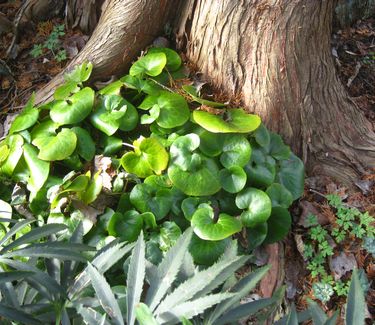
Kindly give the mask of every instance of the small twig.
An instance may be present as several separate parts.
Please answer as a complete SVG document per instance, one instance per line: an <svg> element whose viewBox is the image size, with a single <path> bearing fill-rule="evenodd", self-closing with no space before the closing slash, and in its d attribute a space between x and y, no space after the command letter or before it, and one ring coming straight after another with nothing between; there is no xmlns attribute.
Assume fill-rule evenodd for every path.
<svg viewBox="0 0 375 325"><path fill-rule="evenodd" d="M355 71L353 75L349 78L347 83L347 87L351 87L350 86L354 80L357 76L359 72L361 67L362 67L362 64L359 62L357 62L355 69Z"/></svg>
<svg viewBox="0 0 375 325"><path fill-rule="evenodd" d="M150 78L151 82L152 81L164 89L170 92L175 93L175 91L168 87L162 84L155 80Z"/></svg>
<svg viewBox="0 0 375 325"><path fill-rule="evenodd" d="M133 149L135 149L135 146L132 145L124 142L123 144L122 142L123 145L129 147Z"/></svg>
<svg viewBox="0 0 375 325"><path fill-rule="evenodd" d="M309 191L319 195L320 196L324 198L325 198L327 197L323 194L315 190L310 188Z"/></svg>

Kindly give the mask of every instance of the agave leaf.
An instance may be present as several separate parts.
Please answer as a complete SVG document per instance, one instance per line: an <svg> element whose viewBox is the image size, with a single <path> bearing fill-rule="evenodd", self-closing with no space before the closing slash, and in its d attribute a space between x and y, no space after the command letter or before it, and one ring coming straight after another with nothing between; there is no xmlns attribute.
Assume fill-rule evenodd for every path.
<svg viewBox="0 0 375 325"><path fill-rule="evenodd" d="M230 310L221 317L211 324L217 325L226 324L237 320L254 314L260 310L269 306L273 304L276 301L272 298L265 298L267 299L262 299L242 304ZM218 306L225 304L226 300L215 307L218 309ZM233 297L232 299L237 297Z"/></svg>
<svg viewBox="0 0 375 325"><path fill-rule="evenodd" d="M324 312L316 302L310 299L306 300L308 301L309 308L312 318L314 325L324 325L328 318Z"/></svg>
<svg viewBox="0 0 375 325"><path fill-rule="evenodd" d="M357 269L355 269L352 274L352 277L346 307L346 313L345 324L348 325L365 324L365 315L366 305L364 292L360 282Z"/></svg>
<svg viewBox="0 0 375 325"><path fill-rule="evenodd" d="M188 247L191 239L192 233L192 229L187 229L184 233L177 241L173 247L168 251L162 261L157 268L157 272L150 277L150 287L148 291L146 299L146 303L152 311L156 308L167 292L175 280L183 261L185 254L188 250Z"/></svg>
<svg viewBox="0 0 375 325"><path fill-rule="evenodd" d="M14 321L20 322L24 324L35 325L41 325L42 323L36 319L31 315L28 314L17 308L17 309L0 303L0 313L1 317Z"/></svg>
<svg viewBox="0 0 375 325"><path fill-rule="evenodd" d="M204 270L199 272L176 288L176 289L161 302L155 313L160 314L165 313L176 306L184 303L194 297L197 299L203 297L214 289L223 282L240 267L245 264L249 258L247 255L242 257L236 257L233 259L228 261L226 260L218 262L212 266ZM206 286L208 286L210 290L206 290ZM212 287L211 282L216 285Z"/></svg>
<svg viewBox="0 0 375 325"><path fill-rule="evenodd" d="M33 229L21 237L15 240L11 243L3 248L0 252L1 253L7 252L8 251L21 245L29 243L40 239L56 233L63 230L67 229L67 226L66 226L62 224L47 224L40 227L38 227Z"/></svg>
<svg viewBox="0 0 375 325"><path fill-rule="evenodd" d="M135 321L136 315L136 307L140 300L142 292L144 282L145 274L145 243L143 237L142 231L139 236L130 258L130 262L128 271L127 284L127 325L133 325Z"/></svg>
<svg viewBox="0 0 375 325"><path fill-rule="evenodd" d="M15 307L19 307L20 305L19 301L17 298L16 292L12 284L13 283L7 282L3 283L0 283L0 292L2 296L2 300L6 302L8 304L6 305L11 305ZM0 272L3 272L3 269L0 265Z"/></svg>
<svg viewBox="0 0 375 325"><path fill-rule="evenodd" d="M17 233L23 229L28 225L31 223L37 221L35 220L23 220L21 221L16 223L6 234L0 241L0 246L1 246L5 243Z"/></svg>
<svg viewBox="0 0 375 325"><path fill-rule="evenodd" d="M270 268L269 266L264 266L249 274L236 283L234 287L230 289L230 292L236 293L234 297L217 305L211 314L209 318L209 322L216 323L221 315L226 314L221 318L227 319L227 315L232 312L230 309L234 306L256 286L259 281L263 278ZM227 314L226 312L229 310Z"/></svg>
<svg viewBox="0 0 375 325"><path fill-rule="evenodd" d="M43 247L31 245L30 246L9 252L2 255L7 258L8 257L20 256L21 257L33 257L56 258L62 260L75 260L83 262L87 262L87 258L82 255L82 254L75 251L67 248Z"/></svg>
<svg viewBox="0 0 375 325"><path fill-rule="evenodd" d="M338 310L328 319L327 320L324 324L325 325L336 325L337 322L336 322L339 315L339 310Z"/></svg>
<svg viewBox="0 0 375 325"><path fill-rule="evenodd" d="M117 244L114 245L110 243L97 253L96 257L91 262L93 266L95 266L98 271L103 274L112 266L116 263L127 253L131 250L134 245L132 244L125 245L125 243ZM71 300L76 295L86 287L90 279L87 272L87 266L84 271L76 278L74 282L68 290L68 295Z"/></svg>
<svg viewBox="0 0 375 325"><path fill-rule="evenodd" d="M110 287L106 280L91 263L88 263L88 268L87 268L89 276L91 280L92 285L97 295L102 307L111 318L115 324L124 325L124 324L120 308Z"/></svg>
<svg viewBox="0 0 375 325"><path fill-rule="evenodd" d="M82 306L77 307L77 312L82 316L83 320L87 325L98 324L104 324L109 325L109 324L106 320L106 314L103 315L98 312L92 308L86 308Z"/></svg>
<svg viewBox="0 0 375 325"><path fill-rule="evenodd" d="M66 260L64 263L63 271L61 277L61 284L65 286L67 286L68 282L73 277L75 268L76 268L78 262ZM82 220L77 226L69 240L70 243L82 243L83 241L84 230Z"/></svg>
<svg viewBox="0 0 375 325"><path fill-rule="evenodd" d="M33 272L23 271L10 271L6 272L1 272L0 275L0 283L3 283L15 281L22 279L33 274Z"/></svg>
<svg viewBox="0 0 375 325"><path fill-rule="evenodd" d="M296 309L294 304L293 302L291 309L291 311L287 318L286 325L298 325L298 319Z"/></svg>
<svg viewBox="0 0 375 325"><path fill-rule="evenodd" d="M233 297L233 294L229 293L219 293L210 295L180 304L165 312L156 316L159 322L165 323L169 322L174 323L179 322L179 319L183 317L189 319L204 312L207 309L229 298Z"/></svg>
<svg viewBox="0 0 375 325"><path fill-rule="evenodd" d="M137 305L136 310L136 318L140 325L159 325L159 324L154 317L151 311L148 307L148 306L142 303L141 303Z"/></svg>

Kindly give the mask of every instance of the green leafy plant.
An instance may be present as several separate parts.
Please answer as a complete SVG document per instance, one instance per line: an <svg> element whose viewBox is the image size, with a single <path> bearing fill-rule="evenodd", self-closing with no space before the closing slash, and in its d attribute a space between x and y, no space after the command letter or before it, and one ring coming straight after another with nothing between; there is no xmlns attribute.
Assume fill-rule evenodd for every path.
<svg viewBox="0 0 375 325"><path fill-rule="evenodd" d="M61 46L60 37L65 35L64 29L66 28L63 24L61 25L56 25L46 40L43 44L34 44L33 48L30 52L30 54L34 59L43 55L44 50L49 50L57 62L61 62L67 59L67 54L65 50Z"/></svg>
<svg viewBox="0 0 375 325"><path fill-rule="evenodd" d="M311 273L311 276L317 281L313 286L313 290L315 297L323 302L329 301L334 292L339 296L346 296L349 288L348 283L340 281L334 281L332 276L327 273L327 257L334 255L334 250L328 239L330 238L335 239L337 244L341 243L346 239L353 238L356 240L363 240L364 248L368 248L369 253L371 253L371 245L367 244L374 238L375 230L373 222L373 218L368 212L362 213L358 209L349 207L344 204L339 196L335 195L327 195L326 197L331 208L335 209L337 218L336 223L331 229L327 230L318 224L316 216L309 215L307 219L307 223L310 228L308 234L304 250L304 258L308 261L307 268Z"/></svg>
<svg viewBox="0 0 375 325"><path fill-rule="evenodd" d="M143 229L147 243L147 256L157 262L183 231L191 225L195 233L190 249L196 262L209 265L218 259L231 236L246 230L249 251L263 243L272 243L285 237L292 222L287 208L303 193L304 168L302 163L283 142L280 136L268 131L257 116L246 112L241 108L228 108L224 105L202 99L193 86L176 87L172 78L181 75L182 66L180 56L171 49L154 48L132 65L128 74L97 92L85 86L92 69L92 64L84 63L65 75L65 83L54 91L54 100L36 108L31 97L24 110L15 120L6 139L0 143L0 174L10 177L28 189L29 210L36 215L43 214L47 222L63 222L72 230L79 220L85 220L85 236L96 245L114 235L126 241L134 241ZM106 215L96 205L96 199L107 197L110 209ZM215 106L218 111L214 114L204 110L199 104ZM54 34L55 41L64 32L60 27ZM102 223L101 227L94 226L97 216Z"/></svg>
<svg viewBox="0 0 375 325"><path fill-rule="evenodd" d="M239 305L239 301L253 289L257 283L268 271L268 267L261 268L247 275L233 285L230 280L236 270L250 258L245 256L237 256L237 247L234 241L226 248L225 254L211 267L201 270L195 269L192 257L188 251L188 247L193 232L189 228L171 248L158 266L148 263L145 257L146 251L146 244L141 233L131 255L128 268L126 292L119 301L105 278L90 264L87 269L89 278L101 305L102 312L90 308L84 303L76 308L86 323L91 324L94 319L107 319L117 324L134 324L137 318L140 325L153 324L174 324L182 322L189 325L188 319L193 319L194 324L224 324L254 314L262 309L269 308L276 304L278 300L276 297L254 301ZM150 285L144 293L144 284L145 280ZM126 308L121 308L123 298Z"/></svg>

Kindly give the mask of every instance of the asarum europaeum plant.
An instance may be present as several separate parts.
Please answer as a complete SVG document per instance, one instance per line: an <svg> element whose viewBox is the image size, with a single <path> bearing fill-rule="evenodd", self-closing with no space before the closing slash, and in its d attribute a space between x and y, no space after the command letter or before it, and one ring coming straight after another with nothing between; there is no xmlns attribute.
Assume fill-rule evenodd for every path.
<svg viewBox="0 0 375 325"><path fill-rule="evenodd" d="M32 97L11 125L8 136L0 143L0 174L10 177L28 190L28 198L23 203L33 214L42 216L47 223L64 223L72 228L83 218L87 241L96 244L112 235L124 241L135 241L143 229L147 240L147 255L154 263L161 259L162 251L167 250L187 227L191 226L195 233L189 249L197 263L211 264L222 254L231 237L245 228L249 250L263 243L270 243L283 239L291 226L291 217L287 208L302 194L304 181L304 165L283 142L280 136L268 131L257 115L249 114L240 108L228 108L223 104L200 98L196 89L191 84L178 88L173 80L183 77L181 59L177 53L168 48L153 48L131 66L127 75L96 92L91 88L82 84L89 79L92 68L91 63L84 63L65 76L66 83L56 89L53 101L35 108Z"/></svg>

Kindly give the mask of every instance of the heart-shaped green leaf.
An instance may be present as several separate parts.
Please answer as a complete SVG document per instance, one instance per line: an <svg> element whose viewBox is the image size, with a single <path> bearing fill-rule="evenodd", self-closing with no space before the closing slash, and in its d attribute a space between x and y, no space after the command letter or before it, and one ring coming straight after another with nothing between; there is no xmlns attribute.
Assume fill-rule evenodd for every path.
<svg viewBox="0 0 375 325"><path fill-rule="evenodd" d="M268 230L268 226L267 222L263 223L260 223L253 227L246 230L247 234L247 236L248 250L251 251L262 244L266 238Z"/></svg>
<svg viewBox="0 0 375 325"><path fill-rule="evenodd" d="M216 221L214 217L214 210L210 207L205 207L203 208L199 208L193 215L191 221L191 225L193 229L195 234L202 239L216 241L224 239L238 232L242 229L242 225L239 220L231 216L224 213L220 213Z"/></svg>
<svg viewBox="0 0 375 325"><path fill-rule="evenodd" d="M38 147L40 151L38 157L38 158L43 160L48 161L62 160L70 156L74 151L76 147L77 141L77 137L74 132L69 129L63 129L55 136L39 137L33 140L32 144Z"/></svg>
<svg viewBox="0 0 375 325"><path fill-rule="evenodd" d="M205 111L193 111L193 117L194 121L202 127L213 133L248 133L253 131L257 129L261 122L260 118L259 116L246 113L243 109L226 109L222 115L214 115Z"/></svg>
<svg viewBox="0 0 375 325"><path fill-rule="evenodd" d="M31 134L31 139L33 140L39 137L43 137L52 136L56 135L56 129L57 129L59 125L51 120L47 120L37 125L32 129Z"/></svg>
<svg viewBox="0 0 375 325"><path fill-rule="evenodd" d="M136 76L146 74L154 77L160 74L165 66L167 62L167 58L165 54L160 52L158 53L151 53L147 54L136 61L130 68L129 73L132 76Z"/></svg>
<svg viewBox="0 0 375 325"><path fill-rule="evenodd" d="M0 148L0 164L6 160L9 155L10 151L10 150L7 144L3 143L1 143Z"/></svg>
<svg viewBox="0 0 375 325"><path fill-rule="evenodd" d="M266 193L258 189L254 188L248 188L237 194L235 201L238 208L246 210L241 214L241 218L243 225L249 227L253 227L258 224L266 222L269 217L270 217L271 213L272 204L270 199Z"/></svg>
<svg viewBox="0 0 375 325"><path fill-rule="evenodd" d="M109 221L107 230L109 235L120 238L121 240L131 242L136 241L142 229L143 225L143 219L137 211L133 210L129 210L124 214L118 212L114 213Z"/></svg>
<svg viewBox="0 0 375 325"><path fill-rule="evenodd" d="M124 115L120 120L119 129L126 132L135 129L138 124L139 118L138 112L136 108L128 101L124 99L123 100L127 107L126 111Z"/></svg>
<svg viewBox="0 0 375 325"><path fill-rule="evenodd" d="M72 71L65 74L64 75L64 79L69 82L74 82L78 84L88 80L90 76L92 71L93 65L91 62L83 62L82 64L75 67Z"/></svg>
<svg viewBox="0 0 375 325"><path fill-rule="evenodd" d="M272 207L280 207L287 208L292 204L293 200L292 194L282 185L277 183L273 183L267 188L266 192L267 194L270 198L272 203Z"/></svg>
<svg viewBox="0 0 375 325"><path fill-rule="evenodd" d="M230 193L237 193L242 190L245 186L246 185L247 177L245 172L241 167L237 166L232 166L227 169L222 169L219 174L221 186L222 186L224 190Z"/></svg>
<svg viewBox="0 0 375 325"><path fill-rule="evenodd" d="M282 160L278 162L278 170L275 181L283 185L292 195L294 200L298 199L303 193L304 189L304 166L302 161L295 155L291 152L289 160Z"/></svg>
<svg viewBox="0 0 375 325"><path fill-rule="evenodd" d="M247 175L248 182L253 186L261 188L265 188L273 183L275 179L276 171L276 165L275 160L271 157L267 155L259 148L253 147L250 161L245 165L244 169Z"/></svg>
<svg viewBox="0 0 375 325"><path fill-rule="evenodd" d="M76 82L72 81L68 82L67 82L57 88L56 89L54 93L54 99L57 100L64 100L66 99L73 94L79 91L80 89Z"/></svg>
<svg viewBox="0 0 375 325"><path fill-rule="evenodd" d="M191 242L189 247L189 251L194 259L194 264L207 265L211 265L215 263L224 253L226 248L231 241L230 237L220 241L214 241L204 240L200 238L194 234L192 237Z"/></svg>
<svg viewBox="0 0 375 325"><path fill-rule="evenodd" d="M102 189L103 185L103 178L100 174L100 172L97 172L94 176L89 182L86 188L79 196L82 201L87 205L95 201L99 195ZM91 176L89 171L86 175Z"/></svg>
<svg viewBox="0 0 375 325"><path fill-rule="evenodd" d="M200 156L197 154L193 154L200 159L196 163L192 162L187 170L180 169L182 168L172 163L168 169L168 175L174 186L187 195L194 196L205 196L212 195L219 191L221 187L219 179L219 170L217 165L214 160Z"/></svg>
<svg viewBox="0 0 375 325"><path fill-rule="evenodd" d="M265 244L270 244L278 241L283 239L288 233L291 226L291 217L289 212L287 209L280 207L276 207L272 209L272 213L270 217L267 221L268 229L267 237L264 241Z"/></svg>
<svg viewBox="0 0 375 325"><path fill-rule="evenodd" d="M106 86L104 88L100 89L98 93L101 95L116 95L120 96L121 92L121 89L124 85L122 81L121 80L117 80L113 82L112 82Z"/></svg>
<svg viewBox="0 0 375 325"><path fill-rule="evenodd" d="M74 132L77 138L77 152L81 157L87 161L88 161L92 160L95 154L95 144L89 132L84 129L80 127L73 127L71 130Z"/></svg>
<svg viewBox="0 0 375 325"><path fill-rule="evenodd" d="M9 132L9 134L13 134L13 133L28 129L29 128L35 124L38 119L39 115L39 111L38 109L33 107L34 100L35 96L35 94L33 94L25 106L24 110L17 116L11 125Z"/></svg>
<svg viewBox="0 0 375 325"><path fill-rule="evenodd" d="M30 176L28 181L27 186L30 191L35 192L42 188L48 177L50 167L50 163L39 159L36 148L29 144L25 143L23 147L24 151L24 155L25 161L30 173Z"/></svg>
<svg viewBox="0 0 375 325"><path fill-rule="evenodd" d="M79 123L85 119L90 113L93 107L95 92L90 88L86 87L81 90L70 97L66 100L57 101L53 104L50 112L50 116L52 120L60 125L71 124Z"/></svg>
<svg viewBox="0 0 375 325"><path fill-rule="evenodd" d="M129 75L125 75L125 76L120 79L120 80L127 88L136 90L140 93L144 93L150 95L158 95L161 89L156 83L146 79L146 80L136 77Z"/></svg>
<svg viewBox="0 0 375 325"><path fill-rule="evenodd" d="M4 147L6 146L8 148L6 157L2 157L3 161L0 166L0 173L9 176L11 176L17 165L22 155L23 151L22 147L24 143L24 141L23 137L17 134L13 135L10 135L4 142Z"/></svg>
<svg viewBox="0 0 375 325"><path fill-rule="evenodd" d="M246 138L242 135L227 135L224 142L223 147L223 151L220 157L220 161L224 167L228 168L234 166L238 166L242 167L246 165L250 159L251 153L251 149L250 144Z"/></svg>
<svg viewBox="0 0 375 325"><path fill-rule="evenodd" d="M134 186L130 194L130 200L133 206L139 211L143 213L146 212L152 212L155 216L157 220L164 218L169 212L171 208L172 204L172 198L171 193L169 189L159 189L149 184L142 183Z"/></svg>
<svg viewBox="0 0 375 325"><path fill-rule="evenodd" d="M180 95L175 93L171 93L167 91L161 91L158 96L150 96L146 97L144 101L139 105L139 108L144 109L149 109L155 105L159 105L160 112L158 117L155 122L160 126L164 128L173 128L184 125L188 121L190 117L190 112L186 100Z"/></svg>
<svg viewBox="0 0 375 325"><path fill-rule="evenodd" d="M156 104L149 110L149 114L146 114L142 115L141 120L141 124L150 124L152 123L159 117L160 113L160 107Z"/></svg>
<svg viewBox="0 0 375 325"><path fill-rule="evenodd" d="M121 159L121 163L123 167L127 172L135 174L139 177L144 178L153 174L153 173L160 174L163 170L167 168L169 158L167 153L165 149L156 138L143 138L139 140L136 140L133 144L135 148L135 152L129 152L124 155Z"/></svg>
<svg viewBox="0 0 375 325"><path fill-rule="evenodd" d="M271 132L270 135L270 141L269 146L265 147L265 148L268 152L270 156L277 160L283 160L288 159L291 153L289 146L285 145L280 135Z"/></svg>
<svg viewBox="0 0 375 325"><path fill-rule="evenodd" d="M181 57L178 54L178 53L173 50L168 48L155 47L148 49L148 54L153 53L164 53L166 56L167 61L166 64L166 68L171 72L175 71L179 69L182 63Z"/></svg>
<svg viewBox="0 0 375 325"><path fill-rule="evenodd" d="M191 96L193 100L203 105L204 105L217 108L225 107L226 106L225 104L212 101L201 98L200 98L198 93L195 87L191 85L185 85L181 87L183 88L183 90Z"/></svg>
<svg viewBox="0 0 375 325"><path fill-rule="evenodd" d="M179 167L184 171L188 170L191 165L193 157L193 152L199 147L200 143L200 139L198 135L191 133L193 134L188 134L184 136L178 137L173 143L170 148L171 162Z"/></svg>
<svg viewBox="0 0 375 325"><path fill-rule="evenodd" d="M181 230L175 222L165 221L160 229L159 243L160 249L164 251L168 251L176 242L183 232Z"/></svg>

